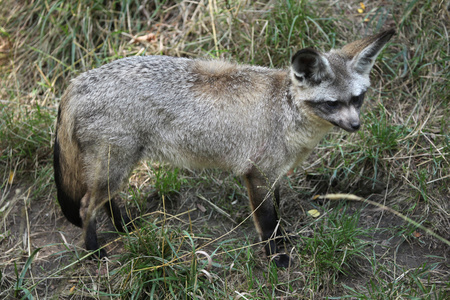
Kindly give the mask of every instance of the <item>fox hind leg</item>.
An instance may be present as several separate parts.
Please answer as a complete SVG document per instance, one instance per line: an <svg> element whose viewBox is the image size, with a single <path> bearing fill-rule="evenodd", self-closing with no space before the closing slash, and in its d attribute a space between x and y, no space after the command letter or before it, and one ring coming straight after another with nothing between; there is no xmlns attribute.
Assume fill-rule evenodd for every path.
<svg viewBox="0 0 450 300"><path fill-rule="evenodd" d="M85 169L91 170L87 179L88 190L81 200L80 215L82 220L85 245L87 250L96 251L97 256L101 258L106 256L106 250L100 248L98 242L96 228L96 214L100 207L104 207L111 218L118 231L125 232L124 224L130 223L130 219L124 214L123 215L114 197L122 185L128 178L129 174L137 159L137 156L124 156L122 152L118 149L112 149L108 147L103 156L97 155L97 157L85 160L91 162L90 167Z"/></svg>
<svg viewBox="0 0 450 300"><path fill-rule="evenodd" d="M90 193L86 193L85 197L83 197L81 211L83 211L82 217L83 221L84 240L86 249L90 251L95 251L94 255L100 258L107 257L107 251L99 246L96 227L96 213L99 207L95 207L95 199L91 197ZM106 202L103 206L108 215L111 219L116 229L120 232L125 232L125 225L130 232L133 229L130 220L127 215L122 213L116 202L116 197ZM87 207L83 204L86 203Z"/></svg>
<svg viewBox="0 0 450 300"><path fill-rule="evenodd" d="M83 234L85 245L86 250L90 251L94 251L94 255L98 257L98 258L102 258L107 256L106 250L99 247L96 229L96 217L95 198L92 197L90 192L87 192L83 197L81 201L80 214L82 220L83 230Z"/></svg>

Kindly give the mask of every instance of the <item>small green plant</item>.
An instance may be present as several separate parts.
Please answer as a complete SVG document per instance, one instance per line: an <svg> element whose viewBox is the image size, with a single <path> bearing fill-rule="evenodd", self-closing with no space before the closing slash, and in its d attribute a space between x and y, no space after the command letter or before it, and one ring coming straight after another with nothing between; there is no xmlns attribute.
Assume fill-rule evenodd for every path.
<svg viewBox="0 0 450 300"><path fill-rule="evenodd" d="M14 262L14 266L16 277L16 283L14 289L14 296L15 298L28 299L34 299L31 293L33 291L34 287L30 289L26 287L26 275L30 268L35 256L39 251L42 248L36 248L31 254L26 261L19 275L19 271L16 262Z"/></svg>
<svg viewBox="0 0 450 300"><path fill-rule="evenodd" d="M3 163L12 158L19 162L19 166L14 166L20 170L33 166L44 160L48 159L50 151L49 147L50 143L50 136L48 132L53 123L54 117L54 112L37 104L31 106L25 105L19 105L15 103L3 104L0 102L0 131L0 158ZM1 168L6 166L0 165Z"/></svg>
<svg viewBox="0 0 450 300"><path fill-rule="evenodd" d="M368 243L362 239L368 236L369 231L358 226L360 211L353 214L348 213L346 204L341 204L331 210L328 214L313 224L313 237L302 237L302 244L298 250L301 257L308 261L308 268L311 268L311 283L317 290L322 284L323 278L328 278L331 284L336 283L339 275L350 275L353 270L357 269L361 259L366 259L365 248Z"/></svg>
<svg viewBox="0 0 450 300"><path fill-rule="evenodd" d="M140 230L125 238L125 247L127 251L121 258L124 264L120 271L122 280L118 284L119 290L123 291L123 296L130 299L137 299L166 297L174 299L196 298L206 294L209 298L215 295L213 283L215 279L213 273L201 271L210 268L208 260L197 252L197 238L186 231L166 224L158 224L141 219ZM207 252L200 252L208 257Z"/></svg>
<svg viewBox="0 0 450 300"><path fill-rule="evenodd" d="M168 195L175 193L179 193L181 187L183 183L187 183L185 179L179 179L179 169L165 166L153 166L152 164L151 169L153 173L155 181L154 185L157 192L158 192L159 196Z"/></svg>

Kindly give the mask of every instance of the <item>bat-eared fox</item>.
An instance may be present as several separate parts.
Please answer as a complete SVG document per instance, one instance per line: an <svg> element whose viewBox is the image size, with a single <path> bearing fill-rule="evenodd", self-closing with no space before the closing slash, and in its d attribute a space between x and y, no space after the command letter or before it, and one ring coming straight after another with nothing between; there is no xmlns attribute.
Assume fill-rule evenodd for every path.
<svg viewBox="0 0 450 300"><path fill-rule="evenodd" d="M83 228L85 245L88 250L94 250L102 258L107 252L98 245L95 218L100 207L104 207L119 231L124 231L124 226L129 220L116 203L117 194L128 179L132 170L141 160L148 159L188 168L221 168L242 177L247 189L256 228L264 245L267 256L273 256L277 266L287 267L291 259L276 246L283 235L279 225L279 177L303 162L323 137L335 126L353 133L360 128L360 111L364 96L370 84L369 74L378 54L395 32L391 29L346 45L341 49L322 53L311 48L302 49L291 58L290 67L285 69L274 69L215 60L188 59L163 56L142 56L120 59L82 74L72 81L62 97L58 113L54 152L54 171L58 200L64 214L71 223Z"/></svg>

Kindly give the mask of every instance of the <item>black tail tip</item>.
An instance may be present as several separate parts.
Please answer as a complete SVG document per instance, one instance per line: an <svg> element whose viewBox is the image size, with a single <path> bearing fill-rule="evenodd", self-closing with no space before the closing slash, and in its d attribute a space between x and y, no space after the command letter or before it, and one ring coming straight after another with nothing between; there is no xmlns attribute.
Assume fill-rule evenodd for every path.
<svg viewBox="0 0 450 300"><path fill-rule="evenodd" d="M54 178L57 190L57 199L60 206L65 217L73 224L79 227L82 227L82 221L79 213L80 207L80 201L76 199L72 199L66 192L63 187L60 160L60 150L59 143L57 138L55 138L54 151L54 157L53 161L54 169Z"/></svg>

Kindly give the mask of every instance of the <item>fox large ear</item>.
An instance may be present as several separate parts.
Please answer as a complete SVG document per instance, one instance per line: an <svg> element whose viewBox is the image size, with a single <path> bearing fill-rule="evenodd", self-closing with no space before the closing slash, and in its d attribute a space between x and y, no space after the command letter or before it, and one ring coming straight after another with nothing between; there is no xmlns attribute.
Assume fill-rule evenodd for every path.
<svg viewBox="0 0 450 300"><path fill-rule="evenodd" d="M361 74L368 74L373 66L376 58L382 49L395 33L395 29L391 29L372 36L370 36L365 38L351 43L343 47L341 50L346 56L352 59L351 64L352 68L357 72Z"/></svg>
<svg viewBox="0 0 450 300"><path fill-rule="evenodd" d="M298 80L301 85L315 85L319 84L323 81L331 79L335 76L334 75L329 63L328 59L319 52L315 50L310 48L306 48L299 51L292 57L291 63L291 67L294 77Z"/></svg>

